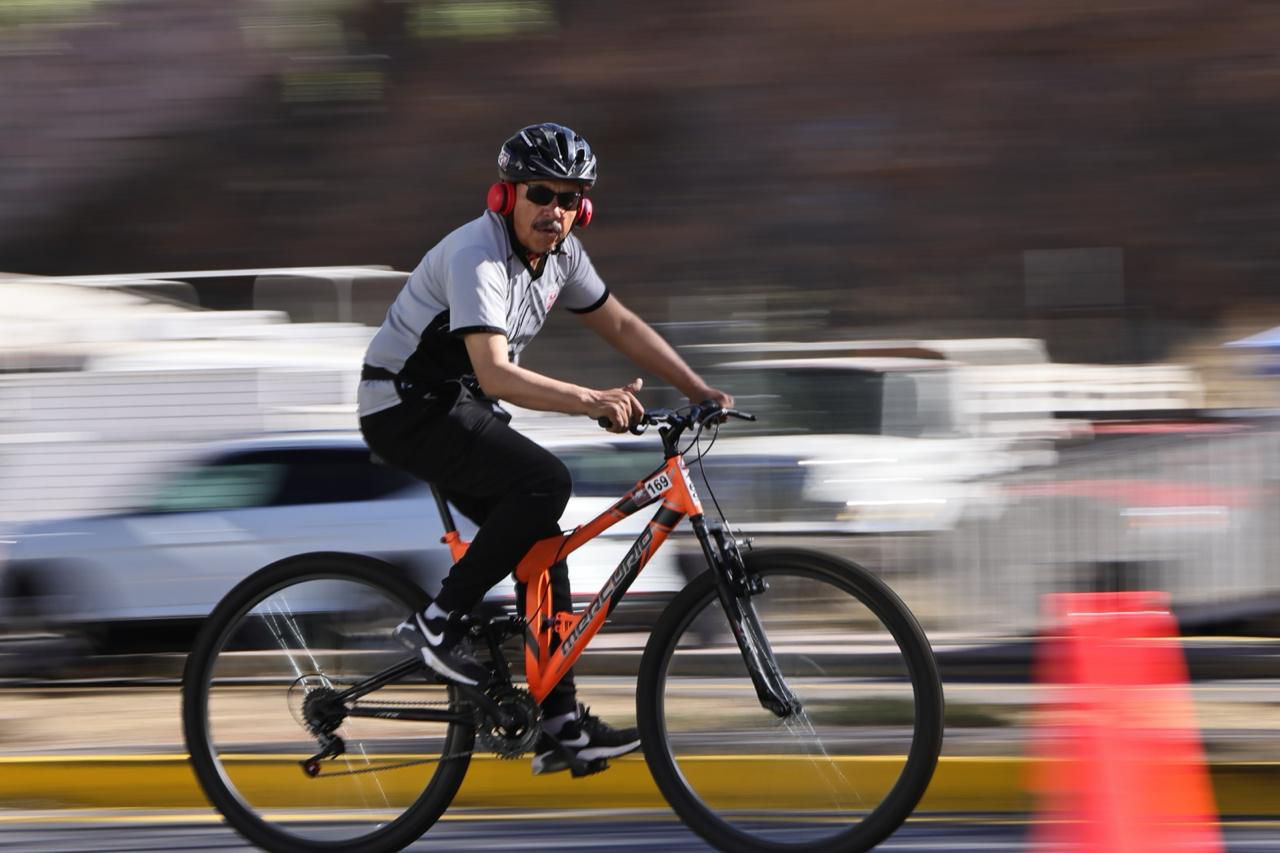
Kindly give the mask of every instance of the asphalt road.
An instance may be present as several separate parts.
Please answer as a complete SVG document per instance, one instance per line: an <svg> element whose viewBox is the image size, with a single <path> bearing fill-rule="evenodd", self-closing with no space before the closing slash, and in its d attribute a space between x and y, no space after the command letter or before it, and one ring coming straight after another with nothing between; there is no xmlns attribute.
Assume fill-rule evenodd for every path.
<svg viewBox="0 0 1280 853"><path fill-rule="evenodd" d="M606 819L599 813L542 813L534 814L452 813L410 851L510 851L516 839L522 848L588 851L702 851L711 849L667 814L633 813ZM97 812L90 814L0 812L0 849L29 853L84 853L104 851L245 851L254 849L208 814L156 815ZM1027 820L951 816L945 819L921 818L910 821L877 850L949 853L957 851L1023 851L1032 828ZM1280 851L1280 821L1229 824L1223 829L1228 853Z"/></svg>

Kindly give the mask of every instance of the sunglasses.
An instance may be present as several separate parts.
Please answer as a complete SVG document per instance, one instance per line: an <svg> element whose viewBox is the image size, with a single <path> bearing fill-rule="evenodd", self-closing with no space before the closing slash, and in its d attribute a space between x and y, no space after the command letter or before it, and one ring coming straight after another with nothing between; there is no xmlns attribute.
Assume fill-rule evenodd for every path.
<svg viewBox="0 0 1280 853"><path fill-rule="evenodd" d="M554 200L562 210L577 210L584 194L580 191L574 191L558 192L545 185L526 184L526 198L532 203L539 206L544 206L549 204Z"/></svg>

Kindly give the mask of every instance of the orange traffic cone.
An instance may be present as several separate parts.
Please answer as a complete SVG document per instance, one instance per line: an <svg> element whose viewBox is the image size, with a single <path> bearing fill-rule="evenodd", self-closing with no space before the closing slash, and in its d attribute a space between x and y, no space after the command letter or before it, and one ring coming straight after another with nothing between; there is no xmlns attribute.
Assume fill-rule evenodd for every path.
<svg viewBox="0 0 1280 853"><path fill-rule="evenodd" d="M1053 635L1041 646L1038 679L1051 696L1035 746L1037 761L1033 788L1039 799L1039 818L1032 835L1033 847L1117 853L1222 852L1223 846L1217 814L1191 700L1186 669L1166 595L1158 592L1055 594L1045 599Z"/></svg>

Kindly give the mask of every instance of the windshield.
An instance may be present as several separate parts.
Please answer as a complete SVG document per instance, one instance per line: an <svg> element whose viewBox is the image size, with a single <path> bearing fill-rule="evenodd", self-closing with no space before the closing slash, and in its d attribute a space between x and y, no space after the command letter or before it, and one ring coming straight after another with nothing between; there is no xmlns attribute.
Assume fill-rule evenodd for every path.
<svg viewBox="0 0 1280 853"><path fill-rule="evenodd" d="M763 434L835 434L888 435L906 437L945 437L955 433L949 381L945 371L935 370L882 372L858 370L798 367L724 371L718 378L719 386L734 394L736 407L759 416L754 424L735 425L735 433L748 430Z"/></svg>
<svg viewBox="0 0 1280 853"><path fill-rule="evenodd" d="M267 505L278 491L285 475L285 467L278 464L249 463L220 465L193 468L179 472L162 483L146 507L147 511L155 513L193 512L238 509Z"/></svg>
<svg viewBox="0 0 1280 853"><path fill-rule="evenodd" d="M420 481L407 472L389 466L373 464L364 447L309 447L305 448L268 448L251 450L220 456L172 474L164 480L146 510L152 512L192 512L334 503L347 503L388 499L419 487Z"/></svg>
<svg viewBox="0 0 1280 853"><path fill-rule="evenodd" d="M591 445L580 447L554 449L554 453L565 463L571 474L573 494L580 497L608 497L616 499L654 471L661 461L661 447L646 442L627 446Z"/></svg>

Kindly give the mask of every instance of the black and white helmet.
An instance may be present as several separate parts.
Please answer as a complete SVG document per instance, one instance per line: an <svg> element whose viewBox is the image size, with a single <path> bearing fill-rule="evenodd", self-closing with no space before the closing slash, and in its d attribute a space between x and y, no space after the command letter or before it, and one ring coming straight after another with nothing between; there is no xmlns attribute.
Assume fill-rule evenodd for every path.
<svg viewBox="0 0 1280 853"><path fill-rule="evenodd" d="M499 176L502 180L517 183L541 178L582 182L588 187L595 183L597 176L597 160L586 140L571 129L559 124L547 122L523 128L504 143L498 155Z"/></svg>

